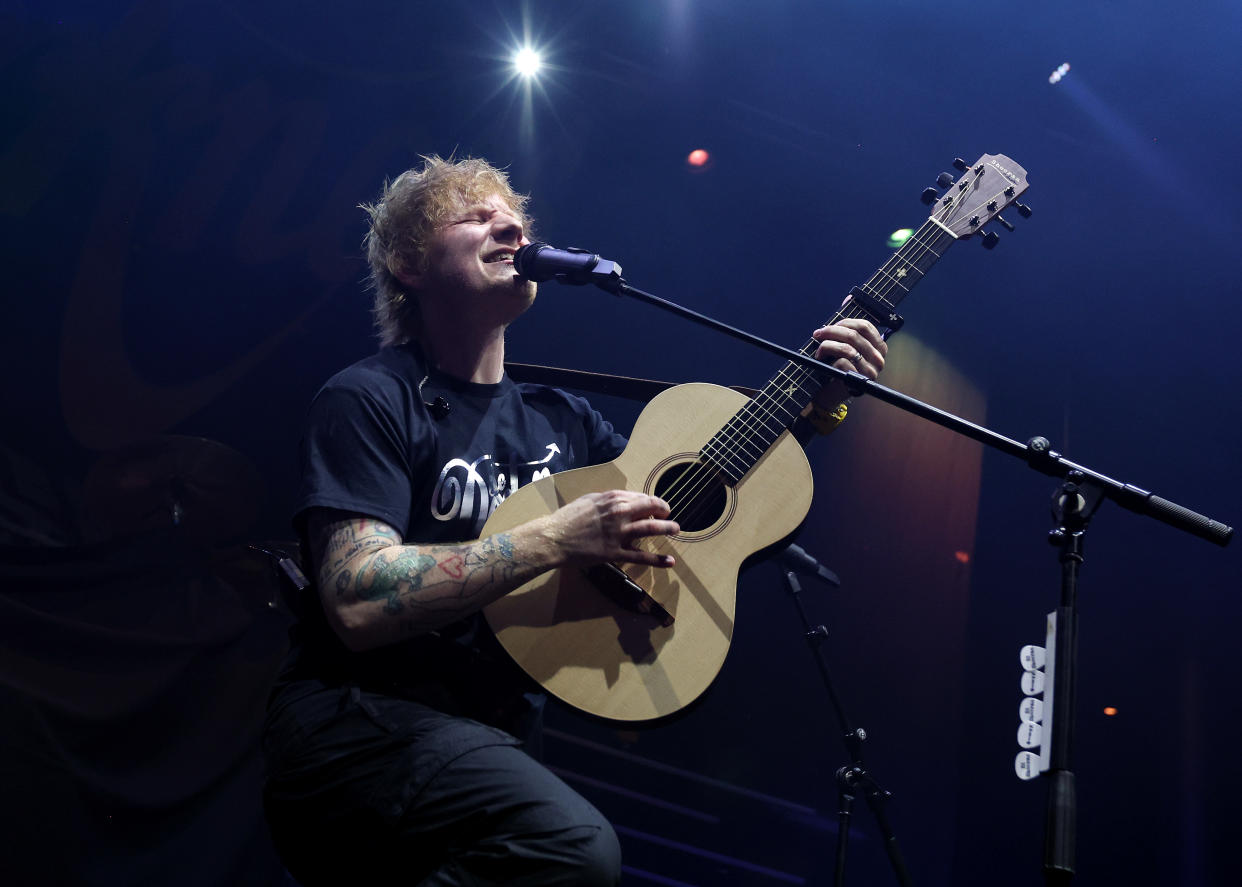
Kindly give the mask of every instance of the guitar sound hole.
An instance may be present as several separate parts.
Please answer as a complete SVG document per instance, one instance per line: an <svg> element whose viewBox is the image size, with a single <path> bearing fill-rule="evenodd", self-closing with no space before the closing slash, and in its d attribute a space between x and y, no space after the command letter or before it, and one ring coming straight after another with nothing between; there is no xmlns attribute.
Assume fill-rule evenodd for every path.
<svg viewBox="0 0 1242 887"><path fill-rule="evenodd" d="M716 523L725 512L727 505L726 487L719 481L715 472L696 462L691 462L672 466L658 478L655 484L655 494L669 503L672 511L672 519L678 522L682 532L696 532L704 530Z"/></svg>

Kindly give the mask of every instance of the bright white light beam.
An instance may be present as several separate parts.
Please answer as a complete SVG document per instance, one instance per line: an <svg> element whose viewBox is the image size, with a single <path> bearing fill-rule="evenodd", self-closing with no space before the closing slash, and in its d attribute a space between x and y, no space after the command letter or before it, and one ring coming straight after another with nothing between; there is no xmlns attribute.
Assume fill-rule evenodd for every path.
<svg viewBox="0 0 1242 887"><path fill-rule="evenodd" d="M514 67L518 74L527 78L532 78L537 74L542 64L541 56L537 51L529 47L524 47L515 54L513 59Z"/></svg>

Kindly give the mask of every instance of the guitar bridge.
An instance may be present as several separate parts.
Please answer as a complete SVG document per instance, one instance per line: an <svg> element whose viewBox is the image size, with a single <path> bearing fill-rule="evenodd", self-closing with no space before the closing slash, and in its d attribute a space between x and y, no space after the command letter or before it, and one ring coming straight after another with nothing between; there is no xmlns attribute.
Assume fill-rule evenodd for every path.
<svg viewBox="0 0 1242 887"><path fill-rule="evenodd" d="M598 590L618 606L630 612L653 617L663 628L673 624L674 618L670 613L618 567L611 563L603 563L584 570L586 576Z"/></svg>

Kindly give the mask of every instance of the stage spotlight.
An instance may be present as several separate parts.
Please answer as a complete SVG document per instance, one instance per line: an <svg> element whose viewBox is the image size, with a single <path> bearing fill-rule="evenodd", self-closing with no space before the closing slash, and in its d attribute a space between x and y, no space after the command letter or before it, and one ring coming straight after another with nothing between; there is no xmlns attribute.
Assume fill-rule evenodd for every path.
<svg viewBox="0 0 1242 887"><path fill-rule="evenodd" d="M887 244L889 248L896 249L902 246L914 233L912 229L906 228L894 231L890 236Z"/></svg>
<svg viewBox="0 0 1242 887"><path fill-rule="evenodd" d="M687 159L687 163L693 167L701 168L707 165L710 160L710 155L705 149L695 149L688 154Z"/></svg>
<svg viewBox="0 0 1242 887"><path fill-rule="evenodd" d="M1070 69L1070 63L1063 63L1049 76L1049 84L1056 84L1067 74Z"/></svg>
<svg viewBox="0 0 1242 887"><path fill-rule="evenodd" d="M528 78L534 77L542 66L542 60L540 54L530 47L523 47L514 55L513 62L516 72L523 77Z"/></svg>

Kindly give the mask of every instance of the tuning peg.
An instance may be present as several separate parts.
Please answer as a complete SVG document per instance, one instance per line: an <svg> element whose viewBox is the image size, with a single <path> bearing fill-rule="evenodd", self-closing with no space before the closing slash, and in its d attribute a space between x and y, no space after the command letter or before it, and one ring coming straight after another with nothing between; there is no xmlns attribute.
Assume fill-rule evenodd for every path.
<svg viewBox="0 0 1242 887"><path fill-rule="evenodd" d="M940 188L946 188L954 182L954 176L947 172L943 172L937 176L937 183Z"/></svg>
<svg viewBox="0 0 1242 887"><path fill-rule="evenodd" d="M935 187L929 187L923 191L920 198L924 204L929 205L935 203L938 198L939 193Z"/></svg>
<svg viewBox="0 0 1242 887"><path fill-rule="evenodd" d="M1032 210L1030 207L1019 202L1015 202L1014 205L1017 209L1022 217L1026 218L1030 218L1032 214Z"/></svg>
<svg viewBox="0 0 1242 887"><path fill-rule="evenodd" d="M953 167L963 172L967 170L967 164L963 159L959 158L955 158L952 163Z"/></svg>
<svg viewBox="0 0 1242 887"><path fill-rule="evenodd" d="M997 215L995 219L1009 231L1011 232L1015 231L1015 227L1001 216Z"/></svg>
<svg viewBox="0 0 1242 887"><path fill-rule="evenodd" d="M994 232L988 232L983 234L982 243L985 249L993 249L999 241L999 235Z"/></svg>

